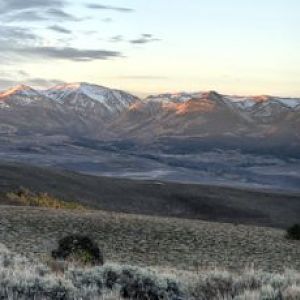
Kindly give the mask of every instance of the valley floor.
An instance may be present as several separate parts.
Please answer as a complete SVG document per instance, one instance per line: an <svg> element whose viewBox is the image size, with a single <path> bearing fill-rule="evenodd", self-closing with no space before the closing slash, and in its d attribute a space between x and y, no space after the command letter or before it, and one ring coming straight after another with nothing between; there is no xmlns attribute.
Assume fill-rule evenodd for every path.
<svg viewBox="0 0 300 300"><path fill-rule="evenodd" d="M141 266L159 266L163 268L173 268L190 271L195 271L199 269L215 267L233 270L239 270L251 266L255 268L271 271L281 271L287 268L300 269L300 242L287 240L283 230L260 227L208 222L173 218L151 217L99 211L74 211L54 210L43 208L4 206L0 207L0 241L14 252L42 257L47 256L56 245L56 241L63 236L72 233L88 234L95 238L103 250L106 261L110 261Z"/></svg>

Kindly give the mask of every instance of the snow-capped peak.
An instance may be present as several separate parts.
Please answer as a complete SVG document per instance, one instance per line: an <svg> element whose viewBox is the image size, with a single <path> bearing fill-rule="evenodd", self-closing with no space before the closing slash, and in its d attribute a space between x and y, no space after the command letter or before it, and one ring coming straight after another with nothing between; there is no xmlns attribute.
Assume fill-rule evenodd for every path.
<svg viewBox="0 0 300 300"><path fill-rule="evenodd" d="M15 95L21 95L19 94L31 96L38 93L35 90L28 86L24 85L18 85L16 86L8 89L8 90L1 92L0 93L0 99L6 98Z"/></svg>
<svg viewBox="0 0 300 300"><path fill-rule="evenodd" d="M300 108L300 98L289 98L275 97L266 95L256 96L228 96L226 95L225 97L232 102L237 105L240 109L244 109L248 110L253 108L257 106L257 105L262 106L268 106L273 104L277 104L286 108L293 109Z"/></svg>
<svg viewBox="0 0 300 300"><path fill-rule="evenodd" d="M76 83L70 83L53 87L45 91L44 93L47 97L59 102L67 105L73 108L77 111L91 110L96 111L103 109L109 113L120 113L131 105L136 103L139 99L129 94L119 90L115 90L105 87L93 84L90 84L82 82Z"/></svg>
<svg viewBox="0 0 300 300"><path fill-rule="evenodd" d="M154 102L161 102L165 104L170 103L183 103L188 101L194 98L200 98L205 93L203 92L198 92L192 93L184 92L181 92L177 93L167 93L156 95L151 95L145 99L146 103L147 101Z"/></svg>

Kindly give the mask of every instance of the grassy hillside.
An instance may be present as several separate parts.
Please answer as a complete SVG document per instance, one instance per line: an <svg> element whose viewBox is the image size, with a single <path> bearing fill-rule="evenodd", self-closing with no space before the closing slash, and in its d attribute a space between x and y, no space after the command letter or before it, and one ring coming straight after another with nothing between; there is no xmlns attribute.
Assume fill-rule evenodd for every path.
<svg viewBox="0 0 300 300"><path fill-rule="evenodd" d="M0 164L0 203L11 204L6 194L17 190L22 186L36 192L46 193L63 201L73 201L78 202L85 206L101 210L150 215L196 219L278 227L286 227L299 221L300 209L300 195L285 194L209 186L186 184L167 183L155 181L140 181L89 176L46 168L39 168L30 166L13 164Z"/></svg>
<svg viewBox="0 0 300 300"><path fill-rule="evenodd" d="M28 207L2 206L0 210L0 241L17 253L22 252L31 255L42 257L49 254L50 250L56 248L56 241L66 235L74 233L89 234L97 241L103 250L105 259L109 261L142 266L156 266L195 271L216 266L232 270L240 270L248 266L271 271L282 270L286 267L300 270L300 242L286 239L284 230L250 226L228 224L172 218L150 217L98 211L57 210L44 208Z"/></svg>

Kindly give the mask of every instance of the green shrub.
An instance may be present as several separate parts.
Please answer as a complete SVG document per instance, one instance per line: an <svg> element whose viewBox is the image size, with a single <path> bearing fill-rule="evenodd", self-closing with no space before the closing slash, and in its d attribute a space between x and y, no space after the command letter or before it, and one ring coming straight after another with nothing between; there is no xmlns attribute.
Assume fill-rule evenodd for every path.
<svg viewBox="0 0 300 300"><path fill-rule="evenodd" d="M300 240L300 224L296 224L292 226L287 229L287 238L289 239L296 240Z"/></svg>

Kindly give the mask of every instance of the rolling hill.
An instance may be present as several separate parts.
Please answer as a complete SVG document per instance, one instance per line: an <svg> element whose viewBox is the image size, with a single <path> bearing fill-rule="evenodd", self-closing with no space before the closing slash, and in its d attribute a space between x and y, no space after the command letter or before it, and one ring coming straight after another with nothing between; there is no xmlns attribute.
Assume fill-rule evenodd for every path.
<svg viewBox="0 0 300 300"><path fill-rule="evenodd" d="M94 209L99 209L107 211L123 212L137 214L186 218L225 222L251 224L275 227L286 227L299 221L300 209L300 195L279 193L201 185L169 183L158 181L149 181L109 178L83 175L75 173L46 168L39 168L26 165L10 164L0 164L0 198L2 204L9 204L5 193L18 190L22 186L37 192L46 192L66 201L77 201L84 205Z"/></svg>

